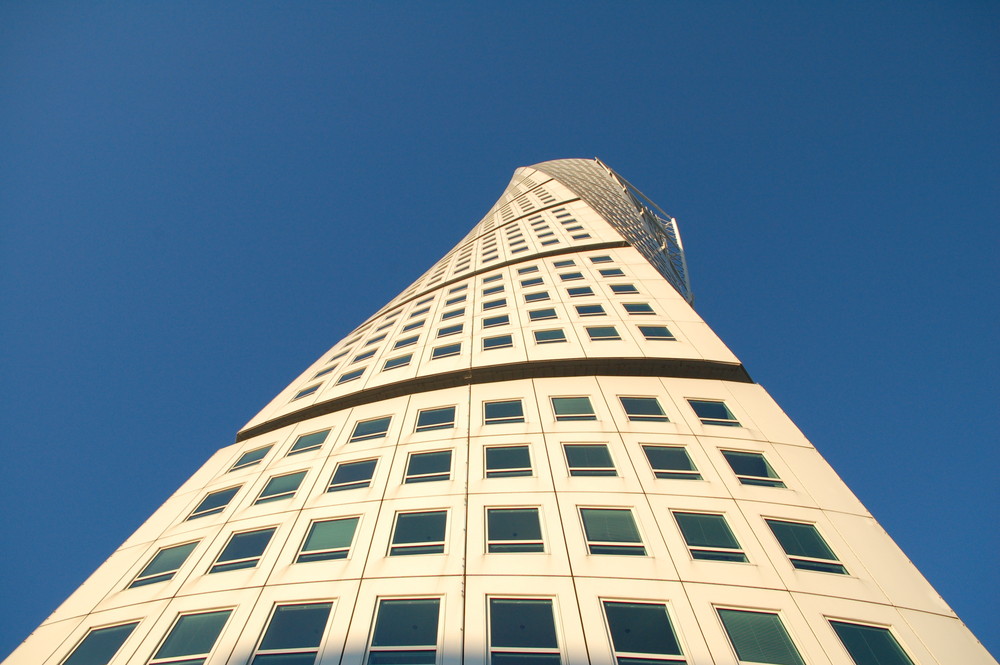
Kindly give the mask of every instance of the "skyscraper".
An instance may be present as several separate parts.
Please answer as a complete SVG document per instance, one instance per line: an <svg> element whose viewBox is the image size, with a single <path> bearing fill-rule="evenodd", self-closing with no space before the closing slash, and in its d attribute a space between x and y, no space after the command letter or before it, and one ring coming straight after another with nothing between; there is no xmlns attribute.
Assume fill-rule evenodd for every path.
<svg viewBox="0 0 1000 665"><path fill-rule="evenodd" d="M10 664L87 665L114 663L191 664L602 663L965 664L994 662L787 417L695 312L677 223L598 160L559 160L519 169L498 202L450 253L310 366L237 434L235 443L218 451L11 656Z"/></svg>

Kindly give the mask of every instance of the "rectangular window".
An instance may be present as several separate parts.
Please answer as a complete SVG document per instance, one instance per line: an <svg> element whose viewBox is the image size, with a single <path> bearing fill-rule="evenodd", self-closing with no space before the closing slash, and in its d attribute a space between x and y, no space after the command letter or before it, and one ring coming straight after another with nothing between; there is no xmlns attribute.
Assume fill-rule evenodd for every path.
<svg viewBox="0 0 1000 665"><path fill-rule="evenodd" d="M520 275L534 273L538 272L538 266L527 266L529 267L520 268L516 271Z"/></svg>
<svg viewBox="0 0 1000 665"><path fill-rule="evenodd" d="M454 428L456 407L451 406L432 409L428 409L419 411L416 426L416 432L421 432Z"/></svg>
<svg viewBox="0 0 1000 665"><path fill-rule="evenodd" d="M389 370L406 366L410 364L412 358L412 354L405 354L407 355L400 356L386 360L383 367L383 371Z"/></svg>
<svg viewBox="0 0 1000 665"><path fill-rule="evenodd" d="M150 662L150 665L203 665L208 659L220 633L228 620L231 610L223 610L203 613L180 615Z"/></svg>
<svg viewBox="0 0 1000 665"><path fill-rule="evenodd" d="M419 316L423 315L429 312L430 307L426 307L415 311L410 314L408 318L415 318Z"/></svg>
<svg viewBox="0 0 1000 665"><path fill-rule="evenodd" d="M431 355L431 359L437 359L459 355L461 352L461 343L455 343L434 348Z"/></svg>
<svg viewBox="0 0 1000 665"><path fill-rule="evenodd" d="M512 336L508 334L509 335L504 335L486 338L483 339L483 350L489 350L513 347Z"/></svg>
<svg viewBox="0 0 1000 665"><path fill-rule="evenodd" d="M521 400L505 400L501 401L494 401L484 402L484 424L521 423L525 422L522 404Z"/></svg>
<svg viewBox="0 0 1000 665"><path fill-rule="evenodd" d="M561 661L554 621L552 601L544 599L489 598L490 647L490 665L559 665Z"/></svg>
<svg viewBox="0 0 1000 665"><path fill-rule="evenodd" d="M371 644L366 665L392 665L405 663L411 665L433 665L436 661L440 599L382 599L379 603Z"/></svg>
<svg viewBox="0 0 1000 665"><path fill-rule="evenodd" d="M502 274L495 274L490 276L483 279L481 284L491 283L502 279Z"/></svg>
<svg viewBox="0 0 1000 665"><path fill-rule="evenodd" d="M547 291L542 291L526 294L523 296L525 303L537 302L544 301L549 299L549 295Z"/></svg>
<svg viewBox="0 0 1000 665"><path fill-rule="evenodd" d="M570 297L574 297L593 296L594 293L591 287L572 287L567 289L567 292Z"/></svg>
<svg viewBox="0 0 1000 665"><path fill-rule="evenodd" d="M389 555L393 556L429 554L440 554L444 552L445 537L447 521L447 510L405 513L397 513Z"/></svg>
<svg viewBox="0 0 1000 665"><path fill-rule="evenodd" d="M831 620L831 625L856 665L913 665L912 661L906 654L888 629L884 628Z"/></svg>
<svg viewBox="0 0 1000 665"><path fill-rule="evenodd" d="M725 403L721 401L688 399L687 400L703 424L708 425L714 425L740 427L742 426L736 419Z"/></svg>
<svg viewBox="0 0 1000 665"><path fill-rule="evenodd" d="M678 479L701 480L701 475L691 460L686 450L679 446L669 446L641 445L645 455L657 479Z"/></svg>
<svg viewBox="0 0 1000 665"><path fill-rule="evenodd" d="M369 459L353 462L339 463L336 468L327 491L330 492L364 488L369 487L378 459Z"/></svg>
<svg viewBox="0 0 1000 665"><path fill-rule="evenodd" d="M689 548L692 557L697 560L737 562L747 562L747 558L728 525L723 515L717 514L689 513L674 512L674 516Z"/></svg>
<svg viewBox="0 0 1000 665"><path fill-rule="evenodd" d="M416 335L405 338L399 340L394 343L392 349L397 349L402 348L416 344L419 338L419 335Z"/></svg>
<svg viewBox="0 0 1000 665"><path fill-rule="evenodd" d="M90 630L69 656L63 661L61 665L107 665L114 657L139 623L139 621L130 623Z"/></svg>
<svg viewBox="0 0 1000 665"><path fill-rule="evenodd" d="M458 324L440 328L437 333L438 338L461 333L464 327L464 324Z"/></svg>
<svg viewBox="0 0 1000 665"><path fill-rule="evenodd" d="M596 420L596 416L590 401L589 397L584 396L582 397L552 397L551 402L556 421L585 421Z"/></svg>
<svg viewBox="0 0 1000 665"><path fill-rule="evenodd" d="M311 395L317 392L322 384L317 384L306 388L300 391L293 397L292 401Z"/></svg>
<svg viewBox="0 0 1000 665"><path fill-rule="evenodd" d="M386 338L386 334L382 334L371 339L366 342L364 346L370 346L379 342Z"/></svg>
<svg viewBox="0 0 1000 665"><path fill-rule="evenodd" d="M682 650L664 604L660 603L644 603L604 601L603 605L611 637L616 659L619 665L652 665L660 663L684 663Z"/></svg>
<svg viewBox="0 0 1000 665"><path fill-rule="evenodd" d="M507 305L507 301L504 297L496 300L488 301L482 303L482 308L484 311L498 308L503 307Z"/></svg>
<svg viewBox="0 0 1000 665"><path fill-rule="evenodd" d="M764 519L794 567L801 570L842 574L847 574L847 570L840 562L821 535L814 524L791 522L772 519Z"/></svg>
<svg viewBox="0 0 1000 665"><path fill-rule="evenodd" d="M544 548L538 512L538 508L489 508L487 512L487 552L492 553L520 553L543 552Z"/></svg>
<svg viewBox="0 0 1000 665"><path fill-rule="evenodd" d="M492 287L486 288L482 290L482 295L487 296L503 292L505 289L504 285L500 285Z"/></svg>
<svg viewBox="0 0 1000 665"><path fill-rule="evenodd" d="M619 399L627 416L630 421L645 422L669 422L668 418L664 412L656 397L628 397L620 396Z"/></svg>
<svg viewBox="0 0 1000 665"><path fill-rule="evenodd" d="M641 325L637 327L646 340L654 341L658 340L675 341L676 338L666 326L652 325Z"/></svg>
<svg viewBox="0 0 1000 665"><path fill-rule="evenodd" d="M520 285L523 287L530 287L545 283L543 277L535 277L526 279L520 281Z"/></svg>
<svg viewBox="0 0 1000 665"><path fill-rule="evenodd" d="M559 275L561 281L574 281L583 279L583 276L581 272L573 272L569 273L564 273Z"/></svg>
<svg viewBox="0 0 1000 665"><path fill-rule="evenodd" d="M583 317L590 316L600 316L607 315L602 305L598 304L593 304L591 305L576 305L575 308L579 316Z"/></svg>
<svg viewBox="0 0 1000 665"><path fill-rule="evenodd" d="M571 259L569 260L562 260L553 262L553 266L558 269L561 268L571 267L575 266L575 261Z"/></svg>
<svg viewBox="0 0 1000 665"><path fill-rule="evenodd" d="M416 453L409 456L404 482L406 484L449 480L452 460L452 450L423 453Z"/></svg>
<svg viewBox="0 0 1000 665"><path fill-rule="evenodd" d="M457 286L450 289L448 293L451 294L467 289L468 285L469 284L464 284Z"/></svg>
<svg viewBox="0 0 1000 665"><path fill-rule="evenodd" d="M272 477L267 483L254 505L286 499L292 498L307 473L306 470L294 473Z"/></svg>
<svg viewBox="0 0 1000 665"><path fill-rule="evenodd" d="M299 436L290 449L287 455L292 455L316 449L322 446L331 430L327 429L321 431Z"/></svg>
<svg viewBox="0 0 1000 665"><path fill-rule="evenodd" d="M441 316L441 320L446 320L458 317L464 315L466 309L462 308L457 309L448 312L444 312Z"/></svg>
<svg viewBox="0 0 1000 665"><path fill-rule="evenodd" d="M365 360L370 358L374 356L378 349L372 349L356 356L352 359L351 364Z"/></svg>
<svg viewBox="0 0 1000 665"><path fill-rule="evenodd" d="M731 643L741 663L758 663L776 665L805 665L778 615L774 613L723 609L717 609L718 613Z"/></svg>
<svg viewBox="0 0 1000 665"><path fill-rule="evenodd" d="M314 375L312 379L316 379L329 374L334 371L335 367L332 367L322 370Z"/></svg>
<svg viewBox="0 0 1000 665"><path fill-rule="evenodd" d="M256 465L265 457L272 447L272 445L268 445L243 453L229 470L229 472Z"/></svg>
<svg viewBox="0 0 1000 665"><path fill-rule="evenodd" d="M597 256L593 256L589 257L591 262L594 264L609 263L613 261L612 256L602 255Z"/></svg>
<svg viewBox="0 0 1000 665"><path fill-rule="evenodd" d="M391 416L376 418L357 422L347 443L351 443L385 437L388 431L391 420Z"/></svg>
<svg viewBox="0 0 1000 665"><path fill-rule="evenodd" d="M581 233L583 234L578 234L572 235L572 238L576 240L588 239L592 236L588 233Z"/></svg>
<svg viewBox="0 0 1000 665"><path fill-rule="evenodd" d="M208 572L213 573L256 567L276 528L271 528L233 534L224 548Z"/></svg>
<svg viewBox="0 0 1000 665"><path fill-rule="evenodd" d="M283 663L290 665L313 665L316 659L332 606L330 602L318 603L281 605L276 606L252 661L250 665L276 665Z"/></svg>
<svg viewBox="0 0 1000 665"><path fill-rule="evenodd" d="M618 476L606 444L564 444L563 447L568 469L571 476Z"/></svg>
<svg viewBox="0 0 1000 665"><path fill-rule="evenodd" d="M509 324L509 315L499 315L501 316L488 317L484 318L482 324L484 328L495 327Z"/></svg>
<svg viewBox="0 0 1000 665"><path fill-rule="evenodd" d="M631 315L651 315L655 314L653 308L647 303L624 303L623 307L626 312Z"/></svg>
<svg viewBox="0 0 1000 665"><path fill-rule="evenodd" d="M190 520L223 512L226 507L239 490L240 486L230 488L210 493L204 498L187 519Z"/></svg>
<svg viewBox="0 0 1000 665"><path fill-rule="evenodd" d="M546 308L537 310L529 311L528 313L530 321L540 321L558 318L554 308Z"/></svg>
<svg viewBox="0 0 1000 665"><path fill-rule="evenodd" d="M464 302L467 298L465 294L446 300L444 307L446 307Z"/></svg>
<svg viewBox="0 0 1000 665"><path fill-rule="evenodd" d="M621 340L621 337L614 326L590 326L585 328L592 341L598 341Z"/></svg>
<svg viewBox="0 0 1000 665"><path fill-rule="evenodd" d="M594 508L580 508L585 533L590 554L601 555L622 555L645 556L646 552L630 509Z"/></svg>
<svg viewBox="0 0 1000 665"><path fill-rule="evenodd" d="M359 519L358 517L345 518L313 522L296 559L296 563L343 559L347 558Z"/></svg>
<svg viewBox="0 0 1000 665"><path fill-rule="evenodd" d="M198 541L161 549L153 557L127 588L133 588L171 580L197 545Z"/></svg>
<svg viewBox="0 0 1000 665"><path fill-rule="evenodd" d="M408 332L412 330L418 329L424 326L427 320L419 320L421 321L414 322L404 326L401 330L401 332Z"/></svg>
<svg viewBox="0 0 1000 665"><path fill-rule="evenodd" d="M610 288L612 293L620 295L623 294L635 294L639 292L635 286L631 284L619 284L615 285L611 285Z"/></svg>
<svg viewBox="0 0 1000 665"><path fill-rule="evenodd" d="M603 277L607 277L624 276L624 272L618 268L609 268L605 269L600 269L599 272Z"/></svg>
<svg viewBox="0 0 1000 665"><path fill-rule="evenodd" d="M538 330L533 332L533 336L536 343L541 344L566 342L567 340L565 333L562 329L552 329L548 330Z"/></svg>
<svg viewBox="0 0 1000 665"><path fill-rule="evenodd" d="M745 485L774 487L783 488L787 486L780 478L761 453L740 451L727 451L723 450L722 454L741 483Z"/></svg>
<svg viewBox="0 0 1000 665"><path fill-rule="evenodd" d="M532 471L529 447L525 445L516 445L512 446L493 446L485 448L486 468L486 478L532 476Z"/></svg>
<svg viewBox="0 0 1000 665"><path fill-rule="evenodd" d="M336 383L338 385L357 379L362 375L366 368L362 368L344 374L340 376Z"/></svg>

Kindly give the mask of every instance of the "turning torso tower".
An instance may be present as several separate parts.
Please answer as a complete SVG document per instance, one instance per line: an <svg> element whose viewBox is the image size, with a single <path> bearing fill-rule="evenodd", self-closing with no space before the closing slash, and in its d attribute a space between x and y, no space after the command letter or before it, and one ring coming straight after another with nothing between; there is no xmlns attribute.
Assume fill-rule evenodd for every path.
<svg viewBox="0 0 1000 665"><path fill-rule="evenodd" d="M518 169L500 199L464 239L432 268L311 365L208 461L12 654L8 665L139 665L584 664L985 665L993 660L784 413L694 311L682 245L675 222L598 160L569 159Z"/></svg>

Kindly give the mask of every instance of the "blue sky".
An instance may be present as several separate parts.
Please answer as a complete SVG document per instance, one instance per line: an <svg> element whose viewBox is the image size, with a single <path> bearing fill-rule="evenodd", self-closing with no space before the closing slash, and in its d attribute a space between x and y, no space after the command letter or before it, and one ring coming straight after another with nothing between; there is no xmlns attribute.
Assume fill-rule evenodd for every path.
<svg viewBox="0 0 1000 665"><path fill-rule="evenodd" d="M0 656L13 649L203 462L308 364L449 250L495 201L515 167L555 158L599 156L680 221L698 310L809 437L954 609L995 654L1000 650L996 611L997 429L997 292L1000 5L985 2L769 3L449 3L88 3L11 1L0 6L0 297L6 477L0 488L5 563L0 579Z"/></svg>

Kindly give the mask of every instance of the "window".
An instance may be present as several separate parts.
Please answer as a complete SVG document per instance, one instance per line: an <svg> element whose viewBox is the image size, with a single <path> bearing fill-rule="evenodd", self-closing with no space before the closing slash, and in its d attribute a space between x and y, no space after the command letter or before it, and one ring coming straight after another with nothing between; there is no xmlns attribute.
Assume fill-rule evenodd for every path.
<svg viewBox="0 0 1000 665"><path fill-rule="evenodd" d="M509 315L501 315L497 316L484 318L482 323L484 328L500 326L509 324Z"/></svg>
<svg viewBox="0 0 1000 665"><path fill-rule="evenodd" d="M493 446L485 448L486 466L486 478L492 478L526 476L532 476L532 471L529 447L525 445L516 445L514 446Z"/></svg>
<svg viewBox="0 0 1000 665"><path fill-rule="evenodd" d="M538 266L527 266L529 267L520 268L516 271L519 275L528 274L538 272Z"/></svg>
<svg viewBox="0 0 1000 665"><path fill-rule="evenodd" d="M379 342L386 338L386 334L382 334L371 339L366 342L364 346L370 346Z"/></svg>
<svg viewBox="0 0 1000 665"><path fill-rule="evenodd" d="M451 406L419 411L416 426L416 432L421 432L453 428L455 424L455 415L456 407Z"/></svg>
<svg viewBox="0 0 1000 665"><path fill-rule="evenodd" d="M435 296L431 295L431 296L426 297L415 303L415 305L419 307L420 306L428 303L432 301L433 301Z"/></svg>
<svg viewBox="0 0 1000 665"><path fill-rule="evenodd" d="M591 326L586 328L587 333L592 341L622 340L614 326Z"/></svg>
<svg viewBox="0 0 1000 665"><path fill-rule="evenodd" d="M673 341L676 339L666 326L652 325L640 325L638 328L645 338L647 340L653 341L660 340Z"/></svg>
<svg viewBox="0 0 1000 665"><path fill-rule="evenodd" d="M566 458L569 471L571 476L618 476L606 444L564 444L563 448Z"/></svg>
<svg viewBox="0 0 1000 665"><path fill-rule="evenodd" d="M782 481L761 453L738 451L722 451L722 453L740 482L745 485L774 487L783 488L787 486Z"/></svg>
<svg viewBox="0 0 1000 665"><path fill-rule="evenodd" d="M555 261L552 265L556 268L562 268L571 267L575 266L575 261L571 260L565 260Z"/></svg>
<svg viewBox="0 0 1000 665"><path fill-rule="evenodd" d="M296 559L296 563L343 559L347 558L359 519L358 517L345 518L313 522Z"/></svg>
<svg viewBox="0 0 1000 665"><path fill-rule="evenodd" d="M319 378L326 375L330 374L334 371L335 367L331 367L326 369L322 370L314 375L313 379Z"/></svg>
<svg viewBox="0 0 1000 665"><path fill-rule="evenodd" d="M463 331L464 324L458 324L440 328L437 333L438 338L460 333Z"/></svg>
<svg viewBox="0 0 1000 665"><path fill-rule="evenodd" d="M689 548L692 557L697 560L740 562L747 562L747 559L726 521L724 516L719 514L685 513L675 512L674 516Z"/></svg>
<svg viewBox="0 0 1000 665"><path fill-rule="evenodd" d="M307 472L304 471L272 477L267 483L254 505L286 499L293 497Z"/></svg>
<svg viewBox="0 0 1000 665"><path fill-rule="evenodd" d="M564 331L561 329L552 329L548 330L542 330L534 331L533 335L536 343L541 344L565 342L567 341Z"/></svg>
<svg viewBox="0 0 1000 665"><path fill-rule="evenodd" d="M419 335L417 335L404 338L399 340L395 342L392 348L395 350L396 349L402 348L416 344L419 338Z"/></svg>
<svg viewBox="0 0 1000 665"><path fill-rule="evenodd" d="M224 548L208 572L213 573L256 567L265 549L276 529L272 528L233 534Z"/></svg>
<svg viewBox="0 0 1000 665"><path fill-rule="evenodd" d="M441 320L446 320L458 317L464 315L466 309L462 308L457 309L448 312L444 312L441 316Z"/></svg>
<svg viewBox="0 0 1000 665"><path fill-rule="evenodd" d="M544 548L538 512L538 508L489 508L487 512L487 552L492 553L520 553L543 552Z"/></svg>
<svg viewBox="0 0 1000 665"><path fill-rule="evenodd" d="M351 435L348 441L350 443L385 437L389 428L391 420L391 416L386 416L357 422Z"/></svg>
<svg viewBox="0 0 1000 665"><path fill-rule="evenodd" d="M160 549L153 558L142 570L127 588L133 588L171 580L199 542L198 541L171 547Z"/></svg>
<svg viewBox="0 0 1000 665"><path fill-rule="evenodd" d="M621 665L653 665L657 663L671 662L684 663L683 654L664 604L660 603L645 603L604 601L603 605L617 662Z"/></svg>
<svg viewBox="0 0 1000 665"><path fill-rule="evenodd" d="M520 285L523 287L530 287L545 283L543 277L535 277L526 279L520 281Z"/></svg>
<svg viewBox="0 0 1000 665"><path fill-rule="evenodd" d="M493 283L491 282L497 281L502 279L502 274L495 274L490 276L483 279L481 284Z"/></svg>
<svg viewBox="0 0 1000 665"><path fill-rule="evenodd" d="M523 296L525 303L544 301L549 299L549 295L547 291L542 291L526 294Z"/></svg>
<svg viewBox="0 0 1000 665"><path fill-rule="evenodd" d="M624 276L624 272L618 268L609 268L605 269L600 269L599 272L603 277L607 277Z"/></svg>
<svg viewBox="0 0 1000 665"><path fill-rule="evenodd" d="M668 418L662 409L656 397L628 397L620 396L619 399L627 416L630 421L649 422L669 422Z"/></svg>
<svg viewBox="0 0 1000 665"><path fill-rule="evenodd" d="M408 332L412 330L418 329L424 326L427 320L419 320L421 321L414 322L404 326L401 330L401 332Z"/></svg>
<svg viewBox="0 0 1000 665"><path fill-rule="evenodd" d="M438 554L443 553L447 520L447 510L406 513L397 513L389 555L392 556L430 554Z"/></svg>
<svg viewBox="0 0 1000 665"><path fill-rule="evenodd" d="M236 494L240 488L240 486L230 488L210 493L204 498L187 519L190 520L223 512L231 500Z"/></svg>
<svg viewBox="0 0 1000 665"><path fill-rule="evenodd" d="M643 451L657 479L680 479L701 480L702 476L698 471L684 448L679 446L666 446L642 445Z"/></svg>
<svg viewBox="0 0 1000 665"><path fill-rule="evenodd" d="M724 402L719 401L688 399L688 401L701 421L705 425L715 425L740 427L740 424Z"/></svg>
<svg viewBox="0 0 1000 665"><path fill-rule="evenodd" d="M431 359L436 359L459 355L461 352L461 343L455 343L434 348L432 352Z"/></svg>
<svg viewBox="0 0 1000 665"><path fill-rule="evenodd" d="M256 465L264 458L272 447L272 445L268 445L243 453L229 470L232 471Z"/></svg>
<svg viewBox="0 0 1000 665"><path fill-rule="evenodd" d="M423 315L429 312L430 308L426 307L412 312L409 316L409 318L415 318L419 316Z"/></svg>
<svg viewBox="0 0 1000 665"><path fill-rule="evenodd" d="M282 605L276 606L253 659L250 665L266 665L278 663L292 663L300 665L314 665L332 606L330 602L320 603Z"/></svg>
<svg viewBox="0 0 1000 665"><path fill-rule="evenodd" d="M387 665L399 663L407 663L415 665L433 665L436 661L436 652L440 603L440 599L382 599L379 603L376 622L368 655L367 665Z"/></svg>
<svg viewBox="0 0 1000 665"><path fill-rule="evenodd" d="M592 305L576 305L575 308L577 312L581 317L590 316L600 316L607 315L602 305L596 304Z"/></svg>
<svg viewBox="0 0 1000 665"><path fill-rule="evenodd" d="M571 297L593 296L594 294L593 290L589 287L572 287L567 289L567 294Z"/></svg>
<svg viewBox="0 0 1000 665"><path fill-rule="evenodd" d="M616 285L611 285L610 288L613 294L635 294L639 292L635 286L631 284L618 284Z"/></svg>
<svg viewBox="0 0 1000 665"><path fill-rule="evenodd" d="M647 303L624 303L623 307L626 312L631 315L651 315L655 314L653 308Z"/></svg>
<svg viewBox="0 0 1000 665"><path fill-rule="evenodd" d="M527 663L542 665L559 665L561 658L559 653L551 600L538 599L489 598L490 640L490 665L521 665Z"/></svg>
<svg viewBox="0 0 1000 665"><path fill-rule="evenodd" d="M588 397L552 397L551 402L556 421L582 421L597 420L593 408Z"/></svg>
<svg viewBox="0 0 1000 665"><path fill-rule="evenodd" d="M841 563L813 524L792 522L770 519L765 520L795 569L840 574L847 574L847 570Z"/></svg>
<svg viewBox="0 0 1000 665"><path fill-rule="evenodd" d="M457 286L450 289L448 293L451 294L467 289L468 285L469 284L464 284Z"/></svg>
<svg viewBox="0 0 1000 665"><path fill-rule="evenodd" d="M508 334L494 337L484 338L483 341L483 349L488 350L504 348L509 348L513 346L512 340L512 336Z"/></svg>
<svg viewBox="0 0 1000 665"><path fill-rule="evenodd" d="M546 308L537 310L529 311L528 313L530 321L538 321L558 318L554 308Z"/></svg>
<svg viewBox="0 0 1000 665"><path fill-rule="evenodd" d="M358 378L362 375L366 368L362 368L344 374L340 376L336 383L338 385L354 380Z"/></svg>
<svg viewBox="0 0 1000 665"><path fill-rule="evenodd" d="M287 455L292 455L316 449L322 446L331 430L327 429L321 431L299 436L290 449Z"/></svg>
<svg viewBox="0 0 1000 665"><path fill-rule="evenodd" d="M452 450L424 453L416 453L409 456L404 482L406 484L449 480L451 467L452 455Z"/></svg>
<svg viewBox="0 0 1000 665"><path fill-rule="evenodd" d="M611 256L604 255L595 256L589 257L591 262L594 264L607 263L614 261Z"/></svg>
<svg viewBox="0 0 1000 665"><path fill-rule="evenodd" d="M106 665L110 662L133 631L139 622L130 623L90 630L87 634L68 657L61 665Z"/></svg>
<svg viewBox="0 0 1000 665"><path fill-rule="evenodd" d="M564 273L559 275L561 281L572 281L584 279L581 272L572 272L570 273Z"/></svg>
<svg viewBox="0 0 1000 665"><path fill-rule="evenodd" d="M447 300L446 301L444 306L446 307L464 302L468 297L464 294Z"/></svg>
<svg viewBox="0 0 1000 665"><path fill-rule="evenodd" d="M775 665L804 665L803 661L785 629L778 615L773 613L725 609L717 609L718 613L731 643L741 663L763 663Z"/></svg>
<svg viewBox="0 0 1000 665"><path fill-rule="evenodd" d="M856 665L913 665L912 661L906 654L888 629L884 628L831 620L831 625Z"/></svg>
<svg viewBox="0 0 1000 665"><path fill-rule="evenodd" d="M220 633L228 620L231 610L223 610L203 613L181 615L177 620L149 664L203 665L207 660Z"/></svg>
<svg viewBox="0 0 1000 665"><path fill-rule="evenodd" d="M581 508L580 511L590 554L601 555L623 555L644 556L646 553L631 511L627 509L595 508Z"/></svg>
<svg viewBox="0 0 1000 665"><path fill-rule="evenodd" d="M292 401L311 395L317 392L321 385L322 384L317 384L306 388L300 391L294 396Z"/></svg>
<svg viewBox="0 0 1000 665"><path fill-rule="evenodd" d="M501 298L496 300L483 302L482 307L483 310L488 310L503 307L507 305L507 302L505 298Z"/></svg>
<svg viewBox="0 0 1000 665"><path fill-rule="evenodd" d="M484 424L521 423L525 422L522 404L521 400L504 400L500 401L484 402Z"/></svg>
<svg viewBox="0 0 1000 665"><path fill-rule="evenodd" d="M365 360L370 358L374 356L378 349L372 349L356 356L352 359L351 364Z"/></svg>
<svg viewBox="0 0 1000 665"><path fill-rule="evenodd" d="M407 354L405 355L386 360L383 367L384 371L402 367L409 365L412 358L412 354Z"/></svg>
<svg viewBox="0 0 1000 665"><path fill-rule="evenodd" d="M330 492L364 488L369 487L377 461L376 459L361 460L363 461L341 463L337 466L327 491Z"/></svg>
<svg viewBox="0 0 1000 665"><path fill-rule="evenodd" d="M492 287L486 288L482 290L482 295L487 296L503 292L505 289L504 285L500 285Z"/></svg>

